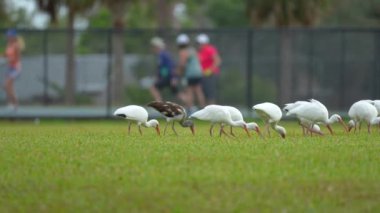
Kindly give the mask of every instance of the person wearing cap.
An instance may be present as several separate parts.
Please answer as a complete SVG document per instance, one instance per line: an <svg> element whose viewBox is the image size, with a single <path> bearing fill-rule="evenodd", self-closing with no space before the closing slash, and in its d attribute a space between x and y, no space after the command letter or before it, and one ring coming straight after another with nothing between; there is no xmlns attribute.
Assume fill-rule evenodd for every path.
<svg viewBox="0 0 380 213"><path fill-rule="evenodd" d="M220 73L220 69L221 59L217 50L213 45L209 43L209 38L206 34L201 34L197 35L196 40L199 45L198 54L199 59L202 69L203 76L202 85L204 92L206 98L207 104L215 104L216 100L217 79Z"/></svg>
<svg viewBox="0 0 380 213"><path fill-rule="evenodd" d="M189 37L185 34L180 34L176 40L178 46L179 52L179 60L177 68L177 72L178 76L184 77L186 80L186 86L184 90L180 95L180 97L185 104L188 109L192 109L194 106L194 96L196 96L198 101L199 106L201 107L205 106L205 100L203 92L201 83L202 79L202 72L196 50L190 46L190 41Z"/></svg>
<svg viewBox="0 0 380 213"><path fill-rule="evenodd" d="M165 48L165 44L163 40L159 37L155 37L151 39L151 44L153 48L153 50L157 56L158 63L157 64L157 71L156 80L154 84L150 89L150 91L152 95L156 101L162 101L162 97L159 91L165 88L170 88L170 89L173 94L177 94L177 89L176 85L172 84L172 79L175 78L174 73L174 62L172 58L168 52Z"/></svg>
<svg viewBox="0 0 380 213"><path fill-rule="evenodd" d="M17 31L14 29L10 29L6 31L7 43L5 53L1 54L6 58L7 62L7 68L5 76L5 81L4 86L7 98L8 107L16 111L18 105L18 101L15 93L14 86L14 81L17 79L21 72L21 52L22 48L17 35Z"/></svg>

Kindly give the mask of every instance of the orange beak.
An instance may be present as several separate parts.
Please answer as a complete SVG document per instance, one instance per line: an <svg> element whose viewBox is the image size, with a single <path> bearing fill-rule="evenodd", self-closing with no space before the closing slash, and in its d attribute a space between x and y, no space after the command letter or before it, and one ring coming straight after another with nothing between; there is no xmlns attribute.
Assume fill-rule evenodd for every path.
<svg viewBox="0 0 380 213"><path fill-rule="evenodd" d="M160 129L158 125L155 127L155 128L158 135L160 136Z"/></svg>
<svg viewBox="0 0 380 213"><path fill-rule="evenodd" d="M195 135L195 131L194 126L190 126L190 129L192 133L192 135Z"/></svg>

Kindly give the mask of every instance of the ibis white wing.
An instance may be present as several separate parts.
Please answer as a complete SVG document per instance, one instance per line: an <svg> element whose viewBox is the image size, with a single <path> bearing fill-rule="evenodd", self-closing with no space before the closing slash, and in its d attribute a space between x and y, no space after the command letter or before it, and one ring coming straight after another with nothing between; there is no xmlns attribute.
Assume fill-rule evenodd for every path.
<svg viewBox="0 0 380 213"><path fill-rule="evenodd" d="M203 109L193 113L190 117L191 118L198 118L196 119L214 122L228 123L231 119L231 117L229 113L223 106L215 105L209 105Z"/></svg>
<svg viewBox="0 0 380 213"><path fill-rule="evenodd" d="M294 115L299 118L302 119L310 121L318 122L319 121L325 121L327 117L325 110L316 104L308 102L308 103L303 104L291 110L286 114L287 116Z"/></svg>
<svg viewBox="0 0 380 213"><path fill-rule="evenodd" d="M282 112L280 108L276 105L272 103L266 102L264 103L258 104L253 106L253 108L262 119L267 120L270 122L276 122L280 120L281 120L282 114Z"/></svg>
<svg viewBox="0 0 380 213"><path fill-rule="evenodd" d="M224 106L225 110L226 108L229 113L230 113L232 121L239 121L244 120L242 113L236 108L231 106Z"/></svg>
<svg viewBox="0 0 380 213"><path fill-rule="evenodd" d="M124 115L125 119L132 120L134 120L142 122L146 122L148 118L148 113L143 107L135 105L131 105L123 107L122 107L118 109L114 112L114 115L117 116Z"/></svg>

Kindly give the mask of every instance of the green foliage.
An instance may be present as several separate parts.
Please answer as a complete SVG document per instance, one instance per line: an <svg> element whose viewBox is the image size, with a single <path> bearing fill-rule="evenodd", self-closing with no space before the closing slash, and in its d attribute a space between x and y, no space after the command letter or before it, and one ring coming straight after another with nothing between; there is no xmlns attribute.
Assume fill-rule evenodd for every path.
<svg viewBox="0 0 380 213"><path fill-rule="evenodd" d="M275 81L273 79L269 79L263 78L257 75L254 75L252 85L253 83L253 88L251 88L253 96L253 99L255 103L259 103L268 101L269 102L276 102L277 98L277 89Z"/></svg>
<svg viewBox="0 0 380 213"><path fill-rule="evenodd" d="M235 70L225 70L221 77L220 82L223 82L231 86L219 85L219 93L223 95L223 100L219 100L220 102L225 103L235 103L236 105L240 105L245 106L246 102L246 80L244 75L239 72ZM263 78L257 75L254 75L252 81L253 87L251 88L253 96L253 100L258 103L265 101L275 101L277 97L276 85L273 79L269 79Z"/></svg>
<svg viewBox="0 0 380 213"><path fill-rule="evenodd" d="M246 0L247 6L247 12L250 17L252 25L259 24L261 25L266 23L272 18L274 18L274 24L277 26L281 26L285 27L299 25L305 25L307 26L315 24L320 18L320 10L325 9L328 2L327 0Z"/></svg>
<svg viewBox="0 0 380 213"><path fill-rule="evenodd" d="M126 15L126 22L129 28L150 28L157 27L157 21L155 16L154 16L156 12L155 9L158 9L153 6L155 4L147 4L142 1L138 1L137 3L131 4Z"/></svg>
<svg viewBox="0 0 380 213"><path fill-rule="evenodd" d="M285 140L274 134L265 141L254 135L249 139L241 129L235 128L236 139L208 135L208 125L195 121L196 135L192 136L189 130L176 126L179 137L174 136L169 126L168 135L157 137L153 128L142 128L143 136L139 135L137 128L133 124L131 135L127 135L127 121L120 119L109 121L49 121L43 120L37 125L28 121L0 121L0 186L0 212L53 212L58 210L62 212L104 212L109 210L124 212L253 212L376 212L380 210L379 201L380 181L379 134L345 134L338 130L335 136L313 137L302 137L300 128L293 122L283 122L290 136ZM165 122L160 120L162 130Z"/></svg>
<svg viewBox="0 0 380 213"><path fill-rule="evenodd" d="M208 16L212 21L216 27L243 27L248 25L248 20L246 15L245 6L245 0L211 0L213 1L208 1L209 3L207 11Z"/></svg>
<svg viewBox="0 0 380 213"><path fill-rule="evenodd" d="M331 3L331 7L326 15L322 21L322 25L329 26L352 26L369 27L378 26L380 22L380 0L371 0L367 1L357 0L346 0L344 1L336 1Z"/></svg>
<svg viewBox="0 0 380 213"><path fill-rule="evenodd" d="M92 28L109 28L112 24L112 18L109 10L105 7L101 7L96 14L88 18L89 23L89 27Z"/></svg>
<svg viewBox="0 0 380 213"><path fill-rule="evenodd" d="M124 94L125 94L124 103L136 104L140 104L143 105L150 102L152 99L152 97L147 89L144 89L137 85L130 85L126 87Z"/></svg>

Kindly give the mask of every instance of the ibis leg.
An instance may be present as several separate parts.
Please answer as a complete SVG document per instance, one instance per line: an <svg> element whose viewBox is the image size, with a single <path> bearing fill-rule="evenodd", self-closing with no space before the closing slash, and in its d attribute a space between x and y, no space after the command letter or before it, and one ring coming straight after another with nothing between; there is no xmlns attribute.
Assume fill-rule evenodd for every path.
<svg viewBox="0 0 380 213"><path fill-rule="evenodd" d="M369 123L367 125L369 135L371 132L371 124Z"/></svg>
<svg viewBox="0 0 380 213"><path fill-rule="evenodd" d="M230 134L235 137L235 134L233 132L233 128L234 127L230 126Z"/></svg>
<svg viewBox="0 0 380 213"><path fill-rule="evenodd" d="M309 127L302 124L301 125L308 131L313 132L319 134L320 135L324 135L319 132L314 131L314 130Z"/></svg>
<svg viewBox="0 0 380 213"><path fill-rule="evenodd" d="M140 135L142 135L141 125L138 125L138 127Z"/></svg>
<svg viewBox="0 0 380 213"><path fill-rule="evenodd" d="M303 135L304 136L306 136L305 126L304 128L301 124Z"/></svg>
<svg viewBox="0 0 380 213"><path fill-rule="evenodd" d="M128 136L130 134L131 126L132 122L130 121L129 120L128 129Z"/></svg>
<svg viewBox="0 0 380 213"><path fill-rule="evenodd" d="M266 124L266 128L268 136L270 137L270 126L269 122L267 123Z"/></svg>
<svg viewBox="0 0 380 213"><path fill-rule="evenodd" d="M361 131L361 122L359 122L359 134Z"/></svg>
<svg viewBox="0 0 380 213"><path fill-rule="evenodd" d="M224 126L225 125L221 124L219 135L221 138L222 134L225 134L227 137L228 135L224 130Z"/></svg>
<svg viewBox="0 0 380 213"><path fill-rule="evenodd" d="M164 136L166 133L167 127L169 122L166 122L166 124L164 130Z"/></svg>
<svg viewBox="0 0 380 213"><path fill-rule="evenodd" d="M176 131L174 126L175 124L174 120L172 123L172 129L176 136L178 136L177 132Z"/></svg>
<svg viewBox="0 0 380 213"><path fill-rule="evenodd" d="M212 135L213 131L214 124L212 123L209 130L210 136L214 135L213 134Z"/></svg>

